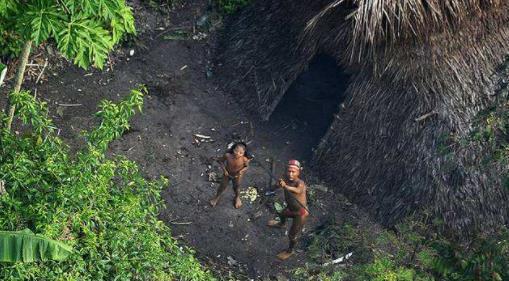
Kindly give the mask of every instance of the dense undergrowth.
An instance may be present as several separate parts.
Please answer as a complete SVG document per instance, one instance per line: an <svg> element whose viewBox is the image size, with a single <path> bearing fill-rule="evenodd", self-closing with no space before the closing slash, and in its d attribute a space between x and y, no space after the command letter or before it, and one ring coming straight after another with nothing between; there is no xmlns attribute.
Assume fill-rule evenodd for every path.
<svg viewBox="0 0 509 281"><path fill-rule="evenodd" d="M21 123L16 133L3 131L0 140L0 180L5 189L0 192L0 230L18 230L29 228L35 233L59 240L73 247L74 252L67 261L59 262L50 261L31 263L0 264L0 280L213 280L211 274L203 269L194 257L191 250L179 246L171 236L171 230L156 218L162 205L160 190L169 183L164 179L153 181L146 180L141 174L136 163L120 156L109 159L104 156L109 143L120 136L129 126L129 120L136 110L141 110L144 89L133 90L127 98L118 104L103 100L97 115L102 120L98 127L84 134L87 146L73 155L57 135L56 130L48 116L45 104L37 101L27 92L12 94L11 99L18 109L16 114Z"/></svg>
<svg viewBox="0 0 509 281"><path fill-rule="evenodd" d="M412 218L396 226L395 230L376 230L361 224L351 221L340 224L333 222L327 224L313 235L309 242L308 249L309 262L305 266L294 271L294 280L310 280L329 281L350 280L363 281L367 280L380 281L437 281L441 280L454 281L496 281L509 280L509 232L503 228L490 235L478 235L468 243L460 243L453 239L447 239L436 230L440 228L440 222L436 221L432 223L424 219ZM352 253L351 257L346 261L336 264L324 265L340 257L344 257L347 253Z"/></svg>

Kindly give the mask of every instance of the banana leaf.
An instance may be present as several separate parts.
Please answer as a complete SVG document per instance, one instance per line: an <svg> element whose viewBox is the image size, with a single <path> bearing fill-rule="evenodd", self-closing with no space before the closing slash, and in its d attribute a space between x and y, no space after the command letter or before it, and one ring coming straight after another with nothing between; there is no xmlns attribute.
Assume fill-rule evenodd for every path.
<svg viewBox="0 0 509 281"><path fill-rule="evenodd" d="M61 261L66 259L72 252L72 247L58 241L50 239L40 235L36 235L28 229L21 231L0 231L0 262L28 262L52 260Z"/></svg>

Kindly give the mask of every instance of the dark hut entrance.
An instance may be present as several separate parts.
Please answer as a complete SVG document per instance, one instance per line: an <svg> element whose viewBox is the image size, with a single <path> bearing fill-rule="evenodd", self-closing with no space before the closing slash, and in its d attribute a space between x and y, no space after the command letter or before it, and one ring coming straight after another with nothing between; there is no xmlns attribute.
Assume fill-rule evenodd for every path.
<svg viewBox="0 0 509 281"><path fill-rule="evenodd" d="M295 157L301 157L308 160L312 157L312 149L316 147L329 128L333 119L334 114L338 112L340 105L344 98L344 94L348 84L348 76L332 57L324 55L318 55L311 62L307 70L301 74L291 86L277 106L270 117L269 121L275 129L285 133L281 136L293 144L292 146L296 153Z"/></svg>

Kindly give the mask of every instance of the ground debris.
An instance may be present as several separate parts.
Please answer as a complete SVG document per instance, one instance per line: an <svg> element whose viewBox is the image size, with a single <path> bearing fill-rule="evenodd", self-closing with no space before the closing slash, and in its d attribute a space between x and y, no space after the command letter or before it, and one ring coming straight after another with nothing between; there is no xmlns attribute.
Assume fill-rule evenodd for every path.
<svg viewBox="0 0 509 281"><path fill-rule="evenodd" d="M203 16L199 18L196 22L197 27L202 28L209 24L210 23L209 19L209 15L203 15Z"/></svg>
<svg viewBox="0 0 509 281"><path fill-rule="evenodd" d="M318 190L324 192L328 192L328 190L329 190L327 186L320 184L313 184L312 186L311 184L309 188L313 190Z"/></svg>
<svg viewBox="0 0 509 281"><path fill-rule="evenodd" d="M168 40L177 40L175 41L182 40L188 40L189 34L190 36L189 31L182 29L178 30L173 30L169 33L167 35L163 36L163 39Z"/></svg>
<svg viewBox="0 0 509 281"><path fill-rule="evenodd" d="M253 215L253 219L257 219L261 217L263 215L263 211L260 210L258 211Z"/></svg>
<svg viewBox="0 0 509 281"><path fill-rule="evenodd" d="M241 198L244 199L248 200L252 203L258 199L259 195L256 187L248 187L246 190L242 191L241 192Z"/></svg>
<svg viewBox="0 0 509 281"><path fill-rule="evenodd" d="M197 146L198 148L201 144L202 143L212 143L216 141L210 136L201 134L193 134L193 145Z"/></svg>
<svg viewBox="0 0 509 281"><path fill-rule="evenodd" d="M207 135L198 134L194 134L195 137L203 139L211 139L211 137Z"/></svg>
<svg viewBox="0 0 509 281"><path fill-rule="evenodd" d="M219 181L217 173L213 171L208 171L207 175L208 177L208 181L211 182L217 182Z"/></svg>
<svg viewBox="0 0 509 281"><path fill-rule="evenodd" d="M249 234L247 234L240 240L245 241L247 241L249 237Z"/></svg>
<svg viewBox="0 0 509 281"><path fill-rule="evenodd" d="M199 41L207 38L208 36L207 34L202 32L200 32L196 33L198 34L192 35L192 39L195 40Z"/></svg>
<svg viewBox="0 0 509 281"><path fill-rule="evenodd" d="M287 277L280 273L279 272L276 276L276 280L279 281L289 281L289 279Z"/></svg>
<svg viewBox="0 0 509 281"><path fill-rule="evenodd" d="M238 262L230 256L229 257L228 255L227 260L229 266L233 266L237 264Z"/></svg>
<svg viewBox="0 0 509 281"><path fill-rule="evenodd" d="M347 260L351 257L353 253L351 252L347 254L331 261L324 263L323 266L326 266L335 264L340 263Z"/></svg>

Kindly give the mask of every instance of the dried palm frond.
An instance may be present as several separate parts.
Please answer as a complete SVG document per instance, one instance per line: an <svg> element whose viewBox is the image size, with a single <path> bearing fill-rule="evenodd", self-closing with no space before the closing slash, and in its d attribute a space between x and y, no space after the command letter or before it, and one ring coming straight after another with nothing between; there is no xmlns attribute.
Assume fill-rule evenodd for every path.
<svg viewBox="0 0 509 281"><path fill-rule="evenodd" d="M441 33L454 34L465 22L482 21L488 16L492 16L496 14L506 14L508 7L507 2L500 0L334 0L309 20L304 31L310 32L317 26L320 21L341 21L333 11L347 8L353 11L345 18L352 21L352 37L349 43L352 57L362 58L365 51L367 56L376 56L379 47L391 47L402 40L412 40L422 43L428 40L432 34Z"/></svg>

